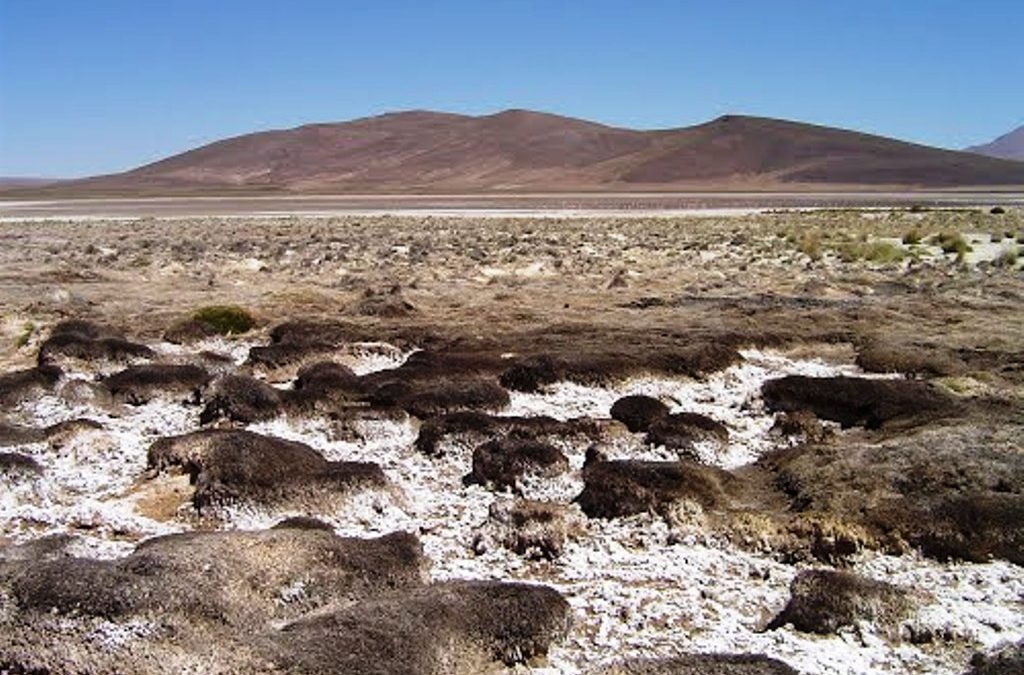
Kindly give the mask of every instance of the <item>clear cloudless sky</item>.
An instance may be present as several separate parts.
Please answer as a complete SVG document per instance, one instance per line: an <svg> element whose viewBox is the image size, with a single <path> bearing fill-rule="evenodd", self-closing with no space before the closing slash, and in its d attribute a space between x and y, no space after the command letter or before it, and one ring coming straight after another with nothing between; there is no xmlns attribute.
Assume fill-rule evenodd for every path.
<svg viewBox="0 0 1024 675"><path fill-rule="evenodd" d="M1024 0L752 0L748 1L486 0L0 0L0 175L70 177L119 171L228 136L310 122L338 121L390 111L417 108L481 114L512 107L536 109L638 128L684 127L727 113L766 115L856 129L954 149L990 140L1024 122Z"/></svg>

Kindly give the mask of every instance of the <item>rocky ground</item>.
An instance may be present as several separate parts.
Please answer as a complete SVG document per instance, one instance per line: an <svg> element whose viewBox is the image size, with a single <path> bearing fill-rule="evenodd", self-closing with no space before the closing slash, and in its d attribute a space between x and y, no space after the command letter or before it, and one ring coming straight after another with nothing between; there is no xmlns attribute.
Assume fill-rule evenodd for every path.
<svg viewBox="0 0 1024 675"><path fill-rule="evenodd" d="M0 672L8 673L478 673L1008 673L1021 671L1024 634L1024 280L1016 253L1024 238L1024 216L1013 209L783 212L727 217L458 218L454 217L235 218L5 222L0 225L0 484Z"/></svg>

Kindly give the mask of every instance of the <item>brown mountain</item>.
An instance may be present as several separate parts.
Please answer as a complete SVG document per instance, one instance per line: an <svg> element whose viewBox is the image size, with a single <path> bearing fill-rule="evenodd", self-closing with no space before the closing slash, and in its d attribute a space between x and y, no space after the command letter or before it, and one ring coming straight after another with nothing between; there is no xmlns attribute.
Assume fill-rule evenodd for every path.
<svg viewBox="0 0 1024 675"><path fill-rule="evenodd" d="M1015 160L1024 161L1024 124L1016 129L986 144L970 147L966 151L993 157Z"/></svg>
<svg viewBox="0 0 1024 675"><path fill-rule="evenodd" d="M933 148L855 132L800 123L745 116L726 116L694 127L647 131L616 128L581 120L522 110L510 110L480 117L422 111L395 113L340 123L307 125L292 129L260 132L223 140L124 173L69 182L53 189L69 193L156 193L248 191L345 192L616 191L648 191L729 188L942 187L998 185L1024 185L1024 163Z"/></svg>

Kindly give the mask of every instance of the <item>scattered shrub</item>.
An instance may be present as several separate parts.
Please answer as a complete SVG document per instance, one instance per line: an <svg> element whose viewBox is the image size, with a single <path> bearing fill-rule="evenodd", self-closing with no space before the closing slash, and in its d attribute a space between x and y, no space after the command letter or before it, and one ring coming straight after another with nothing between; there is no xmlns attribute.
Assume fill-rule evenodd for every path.
<svg viewBox="0 0 1024 675"><path fill-rule="evenodd" d="M929 210L926 206L919 204L915 204L910 206L908 210L911 213L923 213Z"/></svg>
<svg viewBox="0 0 1024 675"><path fill-rule="evenodd" d="M993 265L997 267L1002 267L1006 268L1013 267L1017 264L1019 254L1016 247L1004 248L993 261Z"/></svg>
<svg viewBox="0 0 1024 675"><path fill-rule="evenodd" d="M915 228L906 233L903 237L902 241L904 245L916 245L920 243L922 239L921 235Z"/></svg>
<svg viewBox="0 0 1024 675"><path fill-rule="evenodd" d="M962 261L964 254L973 250L960 233L950 233L944 232L933 237L931 241L942 249L945 254L956 253L958 262Z"/></svg>
<svg viewBox="0 0 1024 675"><path fill-rule="evenodd" d="M28 322L24 324L22 332L20 333L15 341L15 348L20 349L26 346L34 333L36 328L34 323Z"/></svg>
<svg viewBox="0 0 1024 675"><path fill-rule="evenodd" d="M798 245L798 249L814 261L820 260L822 256L821 241L820 233L816 231L812 231L804 234L800 239Z"/></svg>
<svg viewBox="0 0 1024 675"><path fill-rule="evenodd" d="M255 319L249 312L240 307L232 305L217 305L204 307L195 311L191 318L196 321L209 325L222 335L244 333L252 329L255 325Z"/></svg>
<svg viewBox="0 0 1024 675"><path fill-rule="evenodd" d="M999 206L995 206L990 209L990 214L997 215L1002 215L1006 213L1005 207Z"/></svg>
<svg viewBox="0 0 1024 675"><path fill-rule="evenodd" d="M888 264L902 261L906 254L902 248L889 242L878 241L867 245L863 253L864 259L870 262L882 264Z"/></svg>

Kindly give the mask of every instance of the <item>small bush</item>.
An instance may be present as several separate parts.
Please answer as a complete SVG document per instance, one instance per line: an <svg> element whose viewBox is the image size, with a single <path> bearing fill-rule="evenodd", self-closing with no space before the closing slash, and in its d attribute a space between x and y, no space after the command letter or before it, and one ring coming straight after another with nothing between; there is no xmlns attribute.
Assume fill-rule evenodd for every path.
<svg viewBox="0 0 1024 675"><path fill-rule="evenodd" d="M929 210L926 206L919 204L915 204L910 206L908 210L911 213L923 213Z"/></svg>
<svg viewBox="0 0 1024 675"><path fill-rule="evenodd" d="M863 253L863 257L870 262L882 264L888 264L902 261L906 254L903 249L889 242L883 242L879 241L871 244L866 247Z"/></svg>
<svg viewBox="0 0 1024 675"><path fill-rule="evenodd" d="M15 347L18 349L25 347L28 343L36 329L35 324L31 322L27 322L23 327L22 331L17 338L15 342Z"/></svg>
<svg viewBox="0 0 1024 675"><path fill-rule="evenodd" d="M990 214L997 215L1001 215L1006 213L1005 207L999 206L995 206L990 209Z"/></svg>
<svg viewBox="0 0 1024 675"><path fill-rule="evenodd" d="M1018 251L1016 247L1012 247L1002 250L993 261L993 266L1005 268L1013 267L1017 264L1019 255Z"/></svg>
<svg viewBox="0 0 1024 675"><path fill-rule="evenodd" d="M822 256L821 241L820 233L815 231L805 233L799 242L798 249L814 261L820 260Z"/></svg>
<svg viewBox="0 0 1024 675"><path fill-rule="evenodd" d="M956 253L959 260L962 260L964 254L973 250L960 233L944 233L937 234L932 240L932 243L938 245L945 254Z"/></svg>
<svg viewBox="0 0 1024 675"><path fill-rule="evenodd" d="M853 243L845 243L837 249L837 253L841 261L845 263L851 263L861 259L863 252L862 247Z"/></svg>
<svg viewBox="0 0 1024 675"><path fill-rule="evenodd" d="M241 307L230 305L206 306L195 311L191 318L196 321L206 324L211 327L218 333L223 335L244 333L252 329L255 325L255 319L250 313Z"/></svg>
<svg viewBox="0 0 1024 675"><path fill-rule="evenodd" d="M902 240L903 244L908 245L917 245L922 241L922 237L920 233L915 229L908 232L904 235Z"/></svg>

